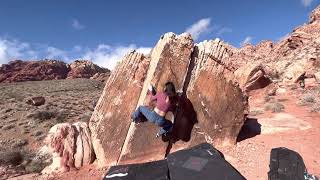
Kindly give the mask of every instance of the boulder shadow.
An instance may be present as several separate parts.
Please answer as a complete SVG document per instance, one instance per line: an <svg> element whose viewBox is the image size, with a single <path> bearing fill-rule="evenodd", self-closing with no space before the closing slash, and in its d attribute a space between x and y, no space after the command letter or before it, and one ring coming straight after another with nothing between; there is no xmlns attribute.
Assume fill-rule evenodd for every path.
<svg viewBox="0 0 320 180"><path fill-rule="evenodd" d="M237 138L237 142L239 142L249 138L255 137L257 135L261 134L261 124L259 123L258 122L256 118L247 118L239 133Z"/></svg>
<svg viewBox="0 0 320 180"><path fill-rule="evenodd" d="M188 142L191 138L192 130L195 124L198 123L197 115L192 103L191 102L187 97L185 94L180 94L178 100L178 106L175 112L173 127L172 132L166 136L162 136L162 140L169 143L166 151L166 155L168 155L169 154L173 144L177 142L178 141Z"/></svg>

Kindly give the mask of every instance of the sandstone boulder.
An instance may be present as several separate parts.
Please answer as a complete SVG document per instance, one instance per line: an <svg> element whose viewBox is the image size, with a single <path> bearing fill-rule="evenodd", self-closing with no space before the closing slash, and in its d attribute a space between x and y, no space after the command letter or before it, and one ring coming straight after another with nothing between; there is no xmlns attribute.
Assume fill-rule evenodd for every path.
<svg viewBox="0 0 320 180"><path fill-rule="evenodd" d="M146 98L149 83L151 83L155 86L157 91L163 91L164 85L168 80L175 84L177 90L182 90L184 85L185 78L187 75L188 68L190 63L190 58L193 47L193 41L190 34L186 34L176 35L172 33L167 33L161 37L157 44L152 51L150 58L151 58L150 65L143 88L138 101L137 106L142 105ZM163 159L165 156L168 144L155 137L159 129L155 124L149 123L142 123L140 124L132 124L130 128L118 162L120 164L134 163L141 162L146 162Z"/></svg>
<svg viewBox="0 0 320 180"><path fill-rule="evenodd" d="M142 54L132 51L126 55L111 74L108 80L91 118L89 123L95 154L96 152L97 162L99 166L104 166L113 165L117 163L119 157L132 120L131 119L131 113L135 110L146 76L150 60Z"/></svg>
<svg viewBox="0 0 320 180"><path fill-rule="evenodd" d="M269 84L271 83L271 81L267 76L263 66L259 63L251 63L237 69L234 73L236 81L238 82L240 87L244 92L248 92L252 90L263 88Z"/></svg>
<svg viewBox="0 0 320 180"><path fill-rule="evenodd" d="M52 154L52 164L44 169L41 173L49 174L53 172L65 172L77 168L79 168L84 165L92 163L94 159L94 154L90 137L89 130L88 126L83 122L79 122L72 125L68 123L57 124L51 128L47 137L45 140L46 145L49 149Z"/></svg>
<svg viewBox="0 0 320 180"><path fill-rule="evenodd" d="M34 106L40 106L44 104L45 104L45 98L41 96L37 97L33 97L27 100L26 103Z"/></svg>

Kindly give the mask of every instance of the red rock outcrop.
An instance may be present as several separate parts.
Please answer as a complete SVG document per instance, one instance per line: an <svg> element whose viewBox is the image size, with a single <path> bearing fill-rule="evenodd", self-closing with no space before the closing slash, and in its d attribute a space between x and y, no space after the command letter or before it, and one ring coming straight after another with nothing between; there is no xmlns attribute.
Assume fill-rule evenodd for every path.
<svg viewBox="0 0 320 180"><path fill-rule="evenodd" d="M17 61L12 61L7 64L3 64L0 68L0 82L10 82L33 81L48 80L57 79L64 79L66 78L69 71L69 69L67 65L63 62L54 60L36 61L27 61L15 60Z"/></svg>
<svg viewBox="0 0 320 180"><path fill-rule="evenodd" d="M89 78L93 76L97 73L110 73L110 71L108 69L102 68L98 66L90 61L86 60L77 60L69 64L70 70L68 73L67 77L68 79L81 78Z"/></svg>
<svg viewBox="0 0 320 180"><path fill-rule="evenodd" d="M89 78L98 73L107 73L111 72L107 69L101 68L89 61L76 61L69 65L61 61L53 60L29 61L16 60L0 66L0 82L12 82L31 81L52 80L56 79L77 78Z"/></svg>
<svg viewBox="0 0 320 180"><path fill-rule="evenodd" d="M90 164L94 159L94 154L88 127L86 123L82 122L80 122L73 124L65 123L57 124L51 128L47 137L45 140L46 146L48 146L51 151L52 155L52 164L44 169L41 173L46 173L48 174L54 172L65 172L73 169L82 167L84 165Z"/></svg>

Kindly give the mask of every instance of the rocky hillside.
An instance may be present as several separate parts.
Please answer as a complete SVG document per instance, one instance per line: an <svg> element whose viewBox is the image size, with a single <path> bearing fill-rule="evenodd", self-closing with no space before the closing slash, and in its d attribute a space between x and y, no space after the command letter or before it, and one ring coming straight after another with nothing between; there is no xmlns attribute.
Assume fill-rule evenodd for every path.
<svg viewBox="0 0 320 180"><path fill-rule="evenodd" d="M99 79L103 81L110 75L110 71L108 69L100 67L90 61L86 60L77 60L69 64L67 64L61 61L54 60L28 61L16 60L10 62L7 64L3 64L0 68L0 82L11 82L34 81L46 80L61 79L88 78L95 77L99 77L103 76L104 78Z"/></svg>

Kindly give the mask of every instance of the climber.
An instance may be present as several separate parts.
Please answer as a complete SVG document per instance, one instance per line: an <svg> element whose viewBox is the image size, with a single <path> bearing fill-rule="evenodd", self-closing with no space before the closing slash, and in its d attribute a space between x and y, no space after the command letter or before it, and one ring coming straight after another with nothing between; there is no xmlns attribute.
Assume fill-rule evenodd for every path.
<svg viewBox="0 0 320 180"><path fill-rule="evenodd" d="M176 92L174 84L171 82L167 82L164 88L164 92L157 92L155 91L153 86L149 84L148 93L150 95L151 101L156 101L156 106L152 111L149 107L145 106L140 106L137 108L135 112L133 112L131 116L133 120L133 122L138 123L141 119L143 115L148 121L156 124L161 127L159 131L156 136L157 137L161 137L159 136L165 135L169 132L171 132L173 125L171 121L165 119L166 113L169 111L173 112L176 108Z"/></svg>

